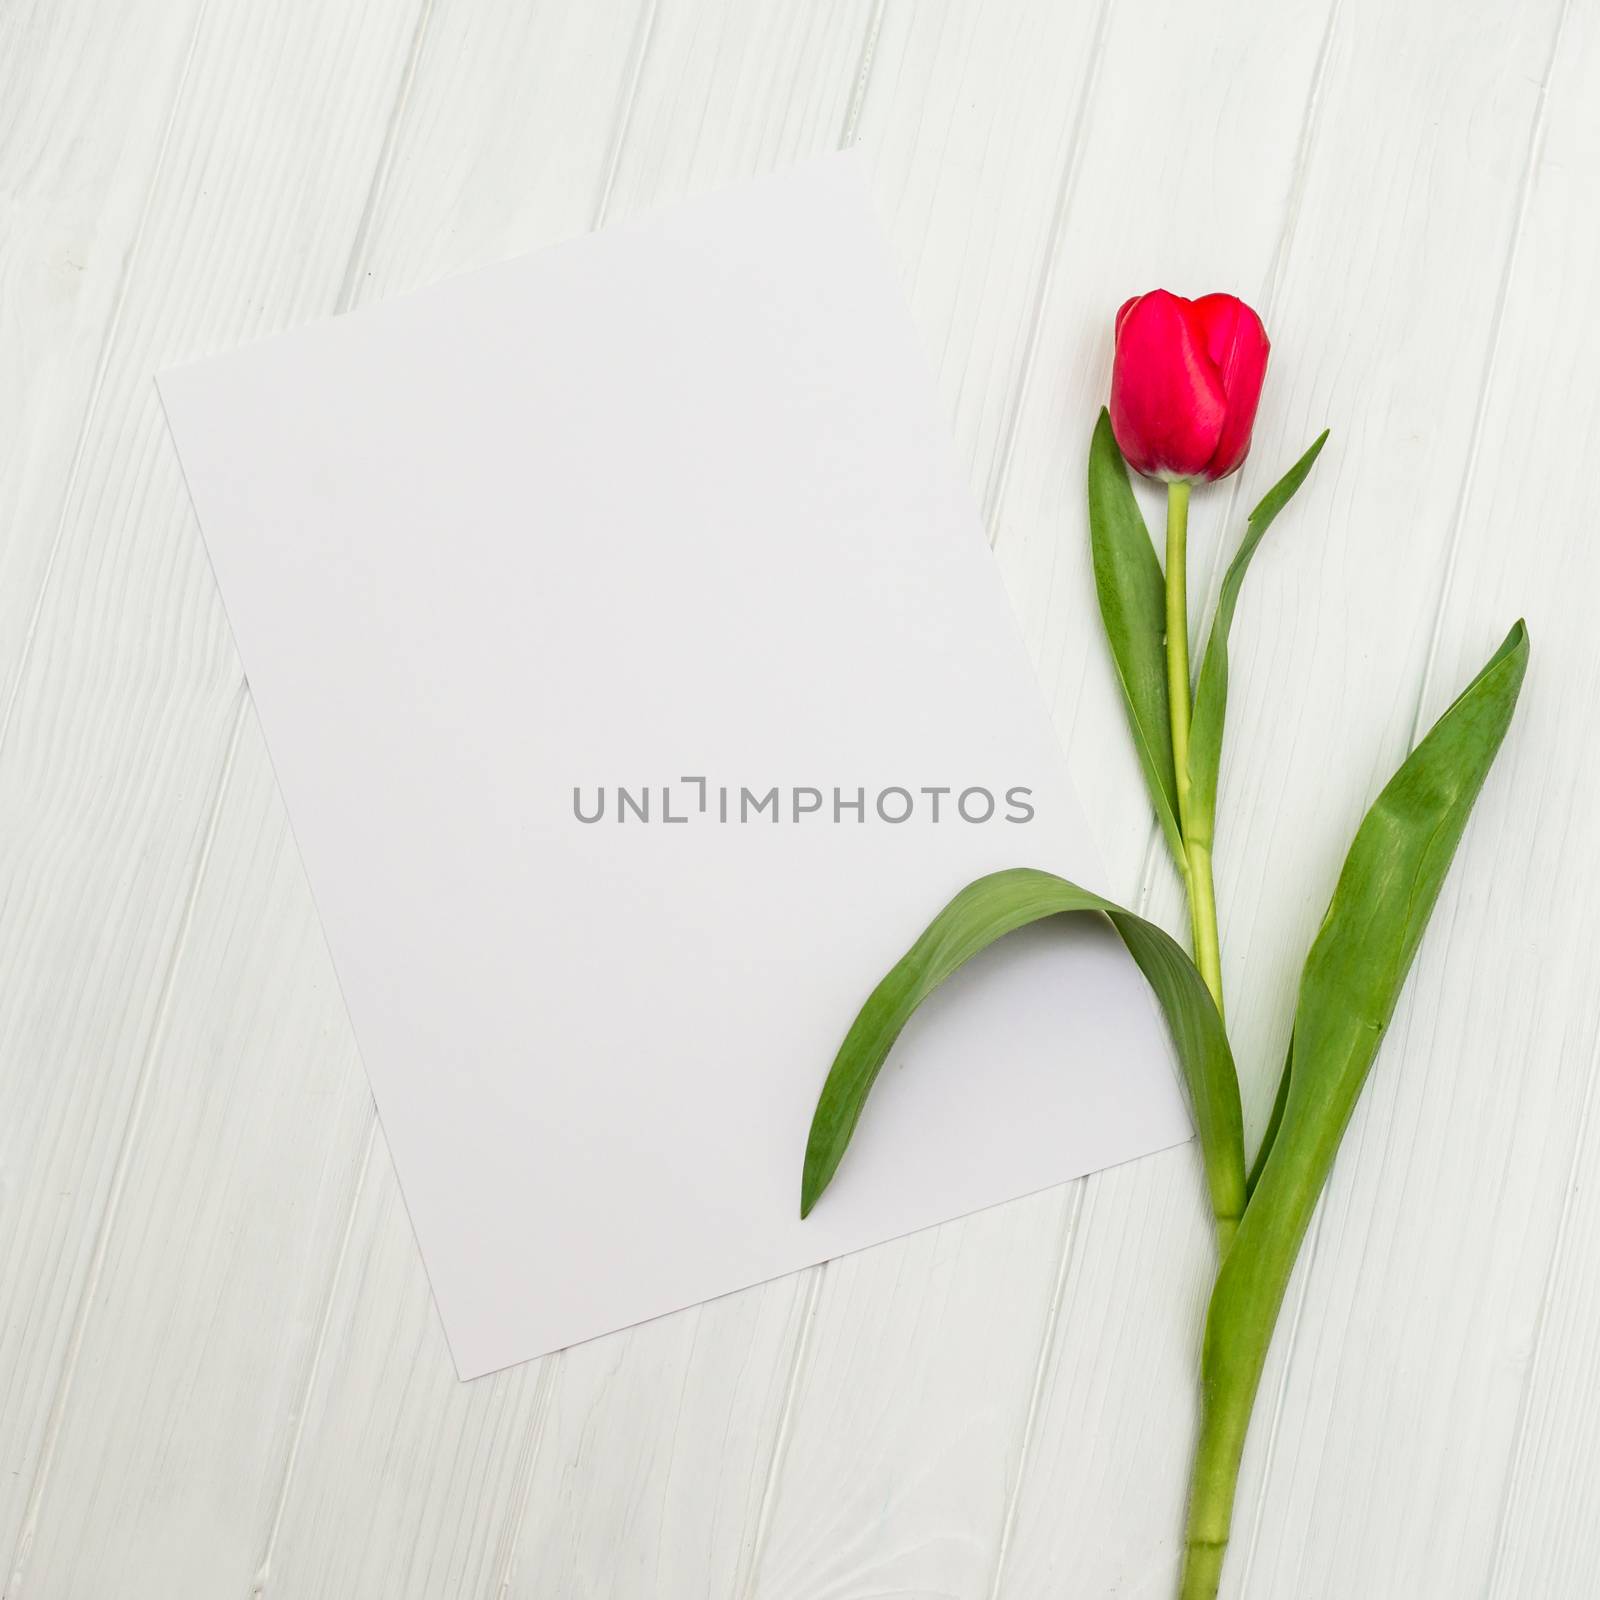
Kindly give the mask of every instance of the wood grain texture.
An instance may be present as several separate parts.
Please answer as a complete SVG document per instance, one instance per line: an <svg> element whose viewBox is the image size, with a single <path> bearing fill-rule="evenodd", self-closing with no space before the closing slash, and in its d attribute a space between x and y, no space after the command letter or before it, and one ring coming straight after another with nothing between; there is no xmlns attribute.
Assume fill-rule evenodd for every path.
<svg viewBox="0 0 1600 1600"><path fill-rule="evenodd" d="M286 913L269 903L258 907L266 960L290 960L270 976L285 980L277 1011L282 1033L251 1032L217 1062L189 1052L186 1029L214 1025L206 928L243 892L234 854L269 854L277 847L258 830L283 831L280 810L253 718L242 718L242 689L224 618L207 578L198 597L187 587L164 593L159 607L207 640L220 668L217 701L228 709L208 752L196 729L192 758L228 775L224 789L204 795L215 832L193 856L191 908L172 941L164 1003L165 1032L152 1046L141 1082L158 1096L172 1073L171 1101L192 1092L191 1075L207 1068L239 1092L213 1091L235 1117L232 1177L253 1187L249 1225L280 1244L279 1281L259 1270L247 1288L254 1300L221 1328L210 1327L200 1352L171 1340L160 1321L142 1325L147 1384L175 1386L166 1429L151 1433L123 1427L93 1392L71 1412L85 1423L83 1435L63 1434L61 1451L66 1493L40 1495L41 1529L24 1528L17 1566L25 1581L33 1545L92 1590L150 1547L151 1567L188 1592L211 1592L216 1575L203 1563L224 1553L253 1582L269 1573L302 1431L307 1388L319 1366L330 1285L353 1230L351 1210L371 1136L370 1104L319 937L304 957L296 947L312 910L306 893ZM364 174L342 200L343 226L316 251L286 226L282 249L302 252L304 302L289 313L291 322L352 304L364 290L371 232L392 170L407 154L397 138L428 35L415 11L390 9L390 55L380 61L372 37L359 47L367 69L380 79L371 98L329 97L318 84L276 83L264 60L261 82L287 125L298 118L306 159L343 131L340 119L360 115L368 135ZM240 1386L260 1441L250 1499L240 1510L239 1526L172 1554L169 1519L145 1515L137 1498L128 1504L129 1526L111 1529L105 1549L70 1545L85 1508L79 1495L101 1493L105 1482L137 1482L162 1466L150 1453L181 1438L186 1452L182 1492L203 1497L238 1449L238 1435L216 1429L217 1395ZM589 103L590 79L554 114L567 133L566 157L544 199L545 238L583 229L603 176L612 136L611 107L601 107L593 119L589 180L576 207L570 200L579 156L572 107ZM258 195L231 182L220 185L217 255L201 255L193 270L226 285L254 282L255 230L268 223ZM305 38L313 13L306 10L274 26L263 18L263 38L239 37L237 20L215 19L230 48L277 53L326 73L342 70L336 46L362 38L359 17L341 19L350 34ZM150 1149L139 1139L118 1172L131 1192L127 1205L142 1230L154 1215L181 1231L187 1209L162 1211L163 1194L144 1191L163 1182L169 1169L212 1159L204 1146ZM79 1314L83 1354L71 1359L73 1374L98 1375L100 1350L116 1350L122 1363L136 1363L125 1329L96 1303ZM278 1104L320 1104L332 1084L343 1101L354 1095L359 1114L292 1122L268 1139L254 1100L264 1086ZM565 45L585 52L611 47L622 79L637 27L636 8L590 11L592 32ZM263 133L260 106L241 104L234 125L220 125L208 102L192 114L209 118L204 143L213 161L226 159L228 133L242 146ZM177 1299L214 1293L213 1271L202 1254L170 1263L165 1291ZM431 1552L416 1554L426 1535L408 1526L419 1592L432 1592ZM331 1169L325 1192L312 1196L286 1175L302 1166ZM329 108L335 127L304 122L301 98L317 94ZM112 1261L126 1245L120 1217L108 1214L103 1254ZM549 53L544 84L522 80L522 90L557 96L559 58ZM329 1037L337 1048L307 1054L294 1046L303 1037ZM180 529L199 557L198 533L186 511ZM162 362L142 350L129 357L149 370ZM244 755L236 771L229 753L230 734ZM193 213L176 206L174 227L186 226ZM293 184L275 189L293 207ZM152 885L150 899L159 906L165 885ZM222 337L232 343L249 331L248 325ZM177 472L163 441L162 466ZM337 167L354 178L358 161ZM241 808L257 832L234 818ZM159 680L147 693L173 692ZM263 981L256 967L247 995ZM273 887L263 878L257 899Z"/></svg>
<svg viewBox="0 0 1600 1600"><path fill-rule="evenodd" d="M0 99L0 199L5 220L0 255L0 668L0 752L4 747L18 679L33 639L45 579L64 533L65 501L103 385L104 353L123 293L126 269L190 51L194 10L160 4L127 11L138 42L120 38L91 11L12 7L0 15L4 92ZM81 1179L76 1152L94 1141L95 1091L76 1097L52 1048L72 1025L65 974L75 937L60 923L55 951L35 915L48 904L42 882L31 877L40 823L16 786L0 789L7 826L1 844L0 943L14 953L5 964L7 1004L0 1008L0 1284L0 1560L10 1558L51 1411L51 1390L70 1327L104 1190ZM121 1085L104 1090L114 1126ZM92 1023L79 1048L103 1048Z"/></svg>
<svg viewBox="0 0 1600 1600"><path fill-rule="evenodd" d="M1155 835L1098 622L1081 509L1088 437L1081 423L1103 401L1110 370L1109 317L1126 293L1161 282L1195 293L1229 282L1269 307L1291 230L1322 85L1330 13L1322 4L1261 9L1169 7L1112 13L1101 92L1058 262L1058 281L1041 328L1038 370L1068 377L1029 391L995 519L997 552L1066 744L1080 769L1096 773L1089 804L1107 857L1112 892L1137 900L1173 929L1184 923L1174 878ZM1185 1149L1084 1181L1073 1232L1058 1262L1058 1312L1041 1337L1024 1469L1014 1485L995 1557L995 1593L1020 1596L1081 1587L1083 1593L1160 1593L1173 1586L1188 1450L1151 1450L1152 1437L1187 1437L1192 1426L1198 1324L1212 1258L1197 1157ZM1226 535L1243 521L1239 489L1230 484L1194 501L1191 588L1203 594ZM1166 206L1128 207L1128 172L1155 169ZM1208 143L1176 146L1169 128L1205 124ZM1172 120L1149 129L1148 104L1168 105ZM1225 71L1236 91L1218 101L1213 78ZM1267 480L1276 475L1270 455L1259 471ZM1149 39L1164 41L1152 67Z"/></svg>
<svg viewBox="0 0 1600 1600"><path fill-rule="evenodd" d="M1164 1595L1172 1585L1209 1245L1193 1153L1179 1150L480 1380L457 1384L148 375L163 366L852 142L861 146L954 432L1107 860L1107 888L1180 927L1097 630L1082 524L1083 451L1108 376L1110 311L1139 287L1237 288L1265 309L1276 348L1255 454L1238 481L1196 498L1191 592L1211 595L1246 506L1326 421L1335 440L1254 570L1240 612L1218 862L1224 950L1251 1127L1261 1124L1297 970L1353 824L1385 773L1521 610L1535 653L1520 722L1467 839L1292 1288L1246 1464L1229 1595L1587 1597L1600 1587L1595 1482L1594 1079L1600 1054L1587 725L1597 667L1582 592L1594 579L1584 489L1600 426L1594 386L1600 24L1591 0L1483 0L1396 8L1367 0L978 5L977 0L533 0L67 4L0 11L0 921L0 1543L8 1596L776 1597Z"/></svg>
<svg viewBox="0 0 1600 1600"><path fill-rule="evenodd" d="M1588 302L1600 263L1600 218L1583 200L1600 180L1600 135L1590 108L1600 64L1600 18L1591 7L1572 7L1550 84L1545 137L1532 171L1527 216L1513 269L1436 673L1440 680L1456 669L1486 615L1515 602L1538 631L1539 674L1510 783L1480 824L1505 863L1492 889L1465 900L1459 920L1475 954L1482 999L1473 1011L1475 1048L1495 1063L1472 1100L1435 1102L1464 1148L1453 1189L1468 1192L1483 1240L1472 1264L1474 1311L1486 1322L1472 1352L1495 1386L1500 1439L1513 1439L1485 1592L1496 1600L1536 1594L1579 1595L1600 1584L1600 1384L1600 1269L1593 1242L1600 1233L1600 1130L1594 1083L1600 1060L1594 978L1600 955L1588 888L1600 877L1600 843L1592 826L1593 720L1600 668L1587 606L1571 584L1593 564L1591 464L1600 448L1600 401L1593 383L1600 331ZM1442 997L1456 981L1454 972L1435 978ZM1507 1414L1515 1390L1521 1396L1513 1424ZM1503 922L1504 944L1487 930Z"/></svg>
<svg viewBox="0 0 1600 1600"><path fill-rule="evenodd" d="M17 1452L0 1490L10 1594L25 1592L30 1552L82 1361L141 1134L180 946L208 848L225 753L244 706L239 675L150 377L158 366L329 310L384 134L413 22L384 7L296 8L289 14L215 4L199 17L141 180L140 219L124 243L123 282L53 520L10 530L17 541L48 540L33 620L16 661L17 684L0 747L4 913L0 921L0 968L6 973L6 1180L22 1198L17 1228L7 1230L6 1448ZM118 59L137 80L143 56L135 22ZM101 11L88 26L114 26Z"/></svg>
<svg viewBox="0 0 1600 1600"><path fill-rule="evenodd" d="M778 1503L762 1594L798 1596L891 1592L989 1594L1004 1580L1021 1472L1032 1445L1042 1353L1073 1291L1068 1274L1082 1215L1082 1186L1071 1186L828 1268L822 1307L850 1336L813 1344L817 1355L799 1391L783 1467L791 1486ZM1085 607L1086 627L1059 608L1026 636L1048 682L1050 654L1063 649L1062 627L1105 673L1107 722L1120 754L1127 741L1095 620L1081 510L1087 434L1061 413L1069 386L1083 385L1080 419L1092 419L1106 379L1105 336L1121 287L1140 263L1099 265L1107 241L1129 239L1127 174L1168 159L1165 132L1134 113L1136 94L1177 95L1178 112L1210 110L1210 95L1188 71L1191 50L1204 45L1226 56L1244 48L1266 13L1134 2L1098 15L1073 38L1059 33L1053 50L1020 39L1020 59L1073 57L1075 98L1061 92L1059 68L1047 82L1058 135L1035 158L1051 175L1052 212L1037 222L1047 270L1018 287L1016 321L1028 330L1026 355L998 369L1013 385L988 457L972 461L973 481L989 485L991 532L1014 599L1039 584L1066 584ZM1239 138L1277 127L1290 165L1318 35L1312 28L1297 82L1279 50L1259 50L1259 77L1241 78ZM1204 1219L1188 1150L1175 1158L1184 1178L1179 1215L1192 1214L1186 1275L1157 1277L1152 1286L1195 1294L1206 1257ZM1038 473L1064 479L1036 543L1024 543L1011 513L1036 490ZM1191 190L1188 212L1148 217L1142 236L1203 228L1218 191L1209 183ZM1068 1550L1093 1526L1110 1547L1115 1525L1099 1503L1058 1528ZM1170 39L1171 77L1151 84L1145 48L1151 36ZM858 1402L871 1370L894 1370L897 1384L868 1408ZM1144 849L1150 821L1130 756L1127 792ZM1136 874L1111 858L1110 893L1132 896ZM1187 1348L1173 1369L1173 1389L1192 1389ZM1006 256L1004 242L972 264L984 277ZM1021 561L1032 556L1047 565L1026 577ZM1129 1534L1144 1516L1126 1501ZM1023 175L1008 161L1000 166L1014 183ZM892 1278L877 1267L883 1256L893 1260Z"/></svg>
<svg viewBox="0 0 1600 1600"><path fill-rule="evenodd" d="M1457 35L1390 12L1345 5L1335 14L1307 137L1305 169L1269 302L1280 379L1244 483L1252 498L1327 420L1348 419L1251 580L1235 636L1235 692L1219 851L1219 894L1231 988L1230 1024L1245 1075L1247 1112L1259 1128L1285 1040L1294 981L1359 813L1411 739L1423 680L1509 254L1518 233L1521 185L1558 11L1528 12L1492 62L1465 43L1483 33L1486 16L1456 13ZM1323 1442L1337 1372L1350 1373L1346 1406L1388 1383L1398 1352L1349 1320L1350 1278L1363 1277L1383 1305L1404 1305L1416 1286L1416 1263L1385 1277L1360 1238L1323 1260L1318 1305L1299 1326L1328 1336L1304 1349L1294 1338L1304 1276L1291 1294L1247 1454L1228 1594L1472 1593L1472 1549L1454 1539L1458 1510L1433 1498L1461 1469L1420 1473L1391 1423L1349 1455ZM1381 1169L1396 1180L1381 1215L1396 1216L1406 1163L1363 1151L1363 1128L1402 1074L1406 1029L1403 1020L1383 1058L1322 1216ZM1087 1297L1064 1323L1065 1415L1080 1414L1096 1388L1109 1335L1103 1298ZM1082 1255L1127 1260L1132 1204L1118 1172L1090 1183L1116 1197L1095 1210ZM1123 1347L1112 1382L1130 1385L1109 1407L1157 1427L1163 1406L1193 1406L1185 1391L1154 1398L1141 1362ZM1053 1527L1036 1557L1026 1553L1027 1501L1016 1550L1020 1589L1083 1568ZM1081 1456L1056 1483L1030 1473L1026 1485L1042 1524L1071 1495L1093 1491ZM1320 1498L1342 1469L1341 1503L1368 1508L1378 1525L1336 1521ZM1289 1441L1302 1492L1295 1517L1282 1504L1290 1475L1274 1457L1274 1440ZM1177 1513L1182 1482L1141 1477L1141 1493ZM1157 1594L1171 1584L1170 1548L1133 1577ZM1425 1366L1438 1326L1416 1319L1413 1364ZM1393 115L1375 122L1360 111L1380 82ZM1139 1252L1140 1275L1166 1276L1162 1257ZM1464 876L1491 870L1468 849L1458 870ZM1499 623L1481 641L1483 655L1501 635ZM1094 1567L1089 1593L1111 1585Z"/></svg>
<svg viewBox="0 0 1600 1600"><path fill-rule="evenodd" d="M474 1502L470 1480L493 1467L504 1445L479 1420L487 1402L455 1380L388 1162L380 1147L332 1302L327 1348L337 1351L355 1329L367 1358L324 1367L306 1402L305 1442L287 1493L267 1592L383 1596L436 1593L428 1567L392 1553L441 1538L472 1544L457 1528L473 1519L498 1557L462 1582L461 1593L651 1594L689 1585L721 1593L738 1582L769 1459L789 1350L797 1332L804 1288L792 1281L725 1299L494 1377L499 1409L520 1417L521 1493L486 1507ZM710 57L722 61L718 98L701 99L718 160L725 163L733 129L716 127L716 111L748 133L748 171L831 147L844 118L869 15L865 7L814 8L801 26L774 29L748 6L729 6L718 34L710 7L645 11L628 30L612 30L618 99L597 109L593 182L558 237L656 202L649 165L663 159L660 106L681 94L685 52L698 71ZM497 38L493 52L424 62L415 93L419 104L473 97L513 101L526 91L517 52ZM763 93L773 125L750 122L749 86L786 80L815 105L810 121L794 124L799 145L767 144L788 113L786 100ZM522 188L513 164L495 204L530 229L548 225L552 210ZM405 208L409 170L397 167L393 204ZM345 1530L351 1515L365 1523L367 1536L353 1543ZM411 1354L411 1341L426 1334L425 1361ZM652 146L647 159L630 155L636 138Z"/></svg>
<svg viewBox="0 0 1600 1600"><path fill-rule="evenodd" d="M0 437L0 727L4 726L32 631L44 580L64 528L62 500L101 392L107 347L126 291L128 263L143 223L152 180L168 152L172 113L190 64L199 4L59 6L44 1L0 11L0 51L5 91L0 113Z"/></svg>
<svg viewBox="0 0 1600 1600"><path fill-rule="evenodd" d="M371 1106L301 870L270 782L259 737L242 744L188 933L183 997L169 1006L145 1090L139 1127L73 1371L70 1395L26 1551L8 1594L87 1594L126 1584L136 1592L248 1594L294 1436L296 1410L322 1318L329 1264L328 1220L347 1211L356 1174L349 1152L362 1146ZM300 974L321 969L326 977L309 1004L300 1000Z"/></svg>
<svg viewBox="0 0 1600 1600"><path fill-rule="evenodd" d="M1548 75L1562 36L1560 5L1521 8L1492 60L1473 49L1497 7L1457 7L1446 25L1419 26L1415 15L1350 13L1355 26L1329 62L1328 108L1354 136L1338 161L1314 159L1279 323L1302 341L1304 368L1332 377L1318 409L1357 421L1338 456L1331 520L1306 517L1302 562L1278 562L1259 591L1237 655L1251 686L1239 702L1240 749L1275 750L1240 786L1236 815L1258 806L1302 819L1297 852L1280 829L1225 890L1242 937L1234 946L1271 982L1272 957L1307 947L1358 815L1409 746L1495 646L1517 613L1513 596L1478 618L1447 676L1435 673L1441 612L1466 553L1460 539L1464 488L1485 445L1483 395L1492 381L1508 278L1517 257ZM1499 864L1480 827L1463 844L1449 891L1348 1138L1289 1300L1246 1470L1233 1586L1356 1594L1380 1584L1468 1594L1482 1589L1497 1495L1488 1473L1457 1481L1453 1464L1478 1452L1502 1462L1509 1430L1495 1418L1503 1398L1478 1388L1471 1375L1495 1337L1462 1292L1487 1262L1490 1239L1424 1175L1443 1165L1449 1191L1475 1171L1466 1144L1437 1122L1430 1142L1413 1114L1433 1094L1461 1103L1492 1088L1502 1068L1480 1025L1462 1029L1477 957L1453 936L1450 908L1490 892ZM1273 680L1295 682L1316 734L1284 741ZM1405 111L1391 133L1361 125L1355 102L1383 82ZM1332 219L1353 212L1373 219L1370 243ZM1483 950L1504 956L1502 927L1479 924ZM1452 998L1440 1009L1428 976L1449 972ZM1349 1508L1333 1516L1315 1503L1327 1491ZM1479 1126L1498 1148L1505 1132L1491 1116ZM1261 1074L1252 1101L1259 1117L1270 1092ZM1415 153L1410 171L1395 162L1396 140ZM1451 262L1448 295L1439 288L1443 261ZM1473 1396L1458 1413L1451 1395Z"/></svg>

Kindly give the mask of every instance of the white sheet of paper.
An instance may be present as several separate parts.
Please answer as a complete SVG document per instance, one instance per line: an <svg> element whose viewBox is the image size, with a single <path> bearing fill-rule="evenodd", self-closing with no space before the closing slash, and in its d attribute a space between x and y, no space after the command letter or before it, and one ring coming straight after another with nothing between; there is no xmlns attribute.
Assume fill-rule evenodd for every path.
<svg viewBox="0 0 1600 1600"><path fill-rule="evenodd" d="M797 1216L801 1161L811 1110L836 1047L865 995L951 894L984 871L1029 864L1104 885L991 553L952 453L856 158L829 159L162 376L160 388L459 1372L467 1378L1182 1141L1191 1132L1158 1011L1110 930L1067 918L1001 942L932 998L890 1056L839 1176L807 1222ZM956 796L984 787L997 797L991 821L963 821ZM759 799L776 785L783 812L738 821L743 788ZM1012 788L1031 789L1032 821L1005 821ZM615 800L649 789L649 821Z"/></svg>

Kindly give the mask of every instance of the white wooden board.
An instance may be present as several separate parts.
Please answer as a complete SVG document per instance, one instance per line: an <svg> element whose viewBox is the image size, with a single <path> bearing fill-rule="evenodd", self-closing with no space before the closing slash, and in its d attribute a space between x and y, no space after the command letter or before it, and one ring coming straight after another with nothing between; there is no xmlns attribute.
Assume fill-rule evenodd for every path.
<svg viewBox="0 0 1600 1600"><path fill-rule="evenodd" d="M1254 456L1239 480L1196 500L1193 592L1211 594L1246 507L1325 422L1334 442L1254 570L1239 617L1218 871L1227 980L1252 1132L1264 1121L1296 973L1355 819L1395 761L1520 611L1530 620L1534 662L1515 736L1483 799L1293 1285L1246 1457L1229 1596L1583 1600L1600 1590L1600 1277L1594 1251L1600 1024L1593 593L1600 579L1589 486L1600 454L1600 224L1600 10L1593 0L1199 0L595 0L20 1L0 13L0 1513L6 1597L564 1597L1166 1596L1173 1584L1209 1247L1192 1151L1178 1151L464 1386L453 1378L302 875L149 379L155 369L850 142L863 148L960 449L1120 894L1180 928L1179 894L1154 839L1099 636L1083 535L1083 449L1108 376L1110 312L1137 288L1235 289L1264 309L1276 350Z"/></svg>

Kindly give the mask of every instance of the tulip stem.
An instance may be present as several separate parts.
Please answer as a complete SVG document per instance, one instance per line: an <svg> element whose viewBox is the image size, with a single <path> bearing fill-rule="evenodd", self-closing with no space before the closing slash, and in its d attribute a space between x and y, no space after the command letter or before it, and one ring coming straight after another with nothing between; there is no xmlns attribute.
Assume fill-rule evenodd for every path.
<svg viewBox="0 0 1600 1600"><path fill-rule="evenodd" d="M1219 1015L1224 1015L1220 958L1220 944L1216 910L1212 858L1210 849L1190 840L1185 843L1189 866L1188 881L1197 965L1216 1003Z"/></svg>
<svg viewBox="0 0 1600 1600"><path fill-rule="evenodd" d="M1180 824L1184 840L1183 874L1189 902L1192 940L1196 964L1222 1015L1223 1000L1211 849L1192 838L1190 812L1189 734L1192 709L1192 690L1188 651L1188 618L1186 584L1186 541L1190 483L1176 479L1168 484L1165 596L1166 658L1170 725Z"/></svg>

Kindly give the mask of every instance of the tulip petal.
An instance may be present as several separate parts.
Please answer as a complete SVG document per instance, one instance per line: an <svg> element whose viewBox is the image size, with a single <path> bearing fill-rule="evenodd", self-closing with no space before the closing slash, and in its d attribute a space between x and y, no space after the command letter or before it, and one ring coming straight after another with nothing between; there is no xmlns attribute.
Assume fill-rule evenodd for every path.
<svg viewBox="0 0 1600 1600"><path fill-rule="evenodd" d="M1204 475L1218 448L1227 418L1227 396L1220 372L1205 346L1203 325L1192 314L1191 304L1162 289L1139 297L1119 314L1110 411L1116 440L1129 463L1143 475L1192 478Z"/></svg>
<svg viewBox="0 0 1600 1600"><path fill-rule="evenodd" d="M1194 301L1189 308L1197 334L1218 373L1225 397L1225 418L1214 453L1203 474L1211 481L1228 475L1242 465L1248 451L1271 346L1258 314L1236 297L1225 294L1211 294Z"/></svg>

